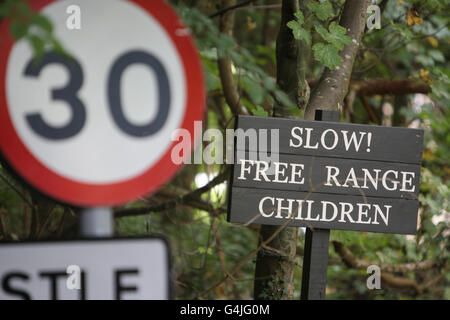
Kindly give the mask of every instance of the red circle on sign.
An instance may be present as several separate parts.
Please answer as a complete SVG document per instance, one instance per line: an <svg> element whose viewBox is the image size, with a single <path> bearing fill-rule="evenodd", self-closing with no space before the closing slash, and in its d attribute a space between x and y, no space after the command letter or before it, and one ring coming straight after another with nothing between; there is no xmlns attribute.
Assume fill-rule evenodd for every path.
<svg viewBox="0 0 450 320"><path fill-rule="evenodd" d="M14 42L9 33L9 21L5 20L0 27L0 142L0 149L8 163L32 186L55 199L64 202L80 206L105 206L122 204L153 191L171 178L181 166L171 161L171 151L177 142L172 142L162 157L147 170L138 176L128 180L117 183L105 184L90 184L73 181L55 173L39 161L22 142L13 125L9 111L6 93L6 78L8 61ZM151 17L155 18L166 31L178 52L184 70L186 90L186 101L182 123L179 129L187 129L191 134L191 147L194 141L194 122L202 119L205 97L202 70L197 52L190 36L181 37L176 35L177 30L185 29L176 13L166 4L161 0L130 0L146 11ZM54 0L35 0L30 2L31 8L35 11L39 11L47 5L56 1Z"/></svg>

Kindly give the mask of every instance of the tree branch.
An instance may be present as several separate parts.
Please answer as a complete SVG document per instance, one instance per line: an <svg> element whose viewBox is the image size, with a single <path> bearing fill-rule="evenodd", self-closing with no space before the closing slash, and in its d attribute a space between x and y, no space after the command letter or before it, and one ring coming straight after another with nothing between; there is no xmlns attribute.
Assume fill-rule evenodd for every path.
<svg viewBox="0 0 450 320"><path fill-rule="evenodd" d="M365 28L366 18L366 12L369 2L366 0L346 0L340 20L340 25L346 29L348 34L352 40L351 44L345 46L340 55L342 58L342 65L332 70L326 68L318 84L312 93L310 100L305 113L305 119L310 120L314 119L315 110L319 109L330 110L342 110L343 100L347 93L355 58L358 51L360 41Z"/></svg>
<svg viewBox="0 0 450 320"><path fill-rule="evenodd" d="M339 255L344 263L349 267L360 269L365 269L369 266L374 264L379 266L382 271L390 273L404 273L418 271L422 271L441 266L443 262L435 260L430 260L393 265L381 264L374 262L369 262L355 257L351 251L341 243L337 241L333 241L333 245L335 250Z"/></svg>
<svg viewBox="0 0 450 320"><path fill-rule="evenodd" d="M224 7L224 8L210 15L209 14L209 18L214 18L218 16L221 16L232 10L238 9L238 8L246 6L253 2L255 0L248 0L237 4L231 5L227 6L229 7Z"/></svg>
<svg viewBox="0 0 450 320"><path fill-rule="evenodd" d="M352 252L341 243L337 241L333 241L333 245L335 250L341 258L344 263L347 267L358 269L367 269L368 266L373 265L379 265L381 272L381 278L388 286L403 288L408 287L414 289L417 294L421 294L423 289L428 286L419 286L416 281L405 277L394 276L393 273L403 273L428 270L434 268L439 268L443 265L442 261L432 260L416 262L394 265L394 266L365 261L354 256Z"/></svg>
<svg viewBox="0 0 450 320"><path fill-rule="evenodd" d="M363 96L359 96L359 98L367 112L371 121L378 125L380 125L380 123L378 119L370 105L366 98Z"/></svg>
<svg viewBox="0 0 450 320"><path fill-rule="evenodd" d="M243 259L236 265L234 267L226 276L219 280L210 287L202 292L196 297L193 299L199 299L228 279L236 273L242 266L246 264L248 260L256 254L258 254L261 250L272 242L275 241L279 234L280 233L287 229L285 228L296 229L291 227L287 227L289 219L280 226L276 226L276 230L269 236L263 240L261 240L257 248L252 251ZM255 284L257 280L261 280L264 278L254 277ZM295 251L294 254L295 256Z"/></svg>
<svg viewBox="0 0 450 320"><path fill-rule="evenodd" d="M297 105L298 109L304 109L309 101L310 89L306 79L306 72L310 49L308 45L305 41L297 40L294 37L291 29L286 26L288 22L296 19L294 13L300 9L304 11L306 7L303 0L299 5L298 0L283 0L282 4L280 28L276 42L277 74L277 84ZM288 117L291 114L289 108L284 107L280 104L274 105L274 116ZM307 29L309 29L309 24L304 26Z"/></svg>
<svg viewBox="0 0 450 320"><path fill-rule="evenodd" d="M254 299L292 299L294 290L293 280L294 272L294 262L296 251L296 244L298 237L298 228L293 227L289 227L279 230L278 226L262 225L260 229L260 248L267 246L283 254L276 256L265 254L265 250L258 252L255 269L254 294ZM301 108L306 104L309 97L309 88L305 78L305 64L304 59L308 59L306 55L300 54L304 41L298 41L294 39L292 32L286 25L288 21L295 19L294 13L299 10L300 6L298 0L283 0L281 14L282 15L280 27L276 43L277 71L277 83L284 92L290 96L294 95L297 102L297 106ZM275 104L274 109L274 116L289 117L291 111L287 108L283 108L281 105ZM282 261L278 258L283 255ZM266 239L274 239L269 241Z"/></svg>
<svg viewBox="0 0 450 320"><path fill-rule="evenodd" d="M414 79L393 80L383 79L371 79L369 80L356 80L351 82L350 86L356 91L358 96L368 96L380 94L406 95L407 94L420 93L427 94L431 92L431 88L428 84L423 81Z"/></svg>
<svg viewBox="0 0 450 320"><path fill-rule="evenodd" d="M224 57L218 59L218 64L219 74L225 99L232 111L236 115L242 113L247 113L243 110L245 110L240 101L240 97L238 91L238 89L234 81L233 76L231 65L232 63L230 56L226 53L224 53ZM233 29L234 21L234 12L231 11L226 13L221 16L219 29L223 33L231 37ZM222 0L222 8L228 8L236 5L236 0Z"/></svg>
<svg viewBox="0 0 450 320"><path fill-rule="evenodd" d="M368 79L366 80L351 80L349 86L349 90L354 90L357 96L367 96L391 94L394 95L403 95L419 93L426 94L431 93L431 87L423 81L418 79L402 79L398 80L382 79ZM317 83L317 79L309 79L308 82L311 87L314 87Z"/></svg>
<svg viewBox="0 0 450 320"><path fill-rule="evenodd" d="M227 169L212 180L208 184L185 195L180 196L165 202L151 206L142 207L138 208L133 208L123 209L119 210L114 213L114 217L117 218L132 216L144 215L150 212L158 212L172 209L179 205L187 204L194 201L194 202L199 200L201 195L216 186L224 182L228 178L229 172L228 166ZM213 212L218 210L214 209L212 206L208 208L203 208Z"/></svg>
<svg viewBox="0 0 450 320"><path fill-rule="evenodd" d="M405 277L399 277L392 275L393 274L383 272L382 274L381 272L381 280L389 286L393 287L402 288L410 288L414 289L417 294L422 294L422 290L419 286L416 281Z"/></svg>

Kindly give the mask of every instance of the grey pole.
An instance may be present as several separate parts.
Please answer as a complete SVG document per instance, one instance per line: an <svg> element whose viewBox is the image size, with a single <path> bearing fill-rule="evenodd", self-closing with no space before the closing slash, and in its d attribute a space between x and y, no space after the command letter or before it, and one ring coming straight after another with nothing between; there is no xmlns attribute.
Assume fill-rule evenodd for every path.
<svg viewBox="0 0 450 320"><path fill-rule="evenodd" d="M91 208L85 208L81 210L80 215L80 233L82 237L111 237L113 234L113 217L111 208L107 207L93 207Z"/></svg>

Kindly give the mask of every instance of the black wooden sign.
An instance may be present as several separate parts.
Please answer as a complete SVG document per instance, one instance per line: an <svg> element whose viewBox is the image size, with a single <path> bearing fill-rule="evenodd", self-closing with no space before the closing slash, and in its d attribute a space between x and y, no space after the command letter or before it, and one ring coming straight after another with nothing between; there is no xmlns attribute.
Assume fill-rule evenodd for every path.
<svg viewBox="0 0 450 320"><path fill-rule="evenodd" d="M275 118L240 116L236 120L236 131L244 134L236 134L234 165L230 184L228 210L228 221L233 222L312 227L322 229L335 229L405 234L416 234L418 207L418 196L420 181L420 166L422 155L423 131L415 129L361 125L321 121L309 121ZM267 141L251 141L252 137L261 138L260 132L269 132L273 130L276 135L267 134Z"/></svg>
<svg viewBox="0 0 450 320"><path fill-rule="evenodd" d="M233 187L231 196L232 200L231 214L232 222L251 223L275 225L282 225L288 222L287 226L299 226L326 229L335 229L402 234L415 234L417 221L418 201L390 198L363 197L363 196L314 193L244 188Z"/></svg>
<svg viewBox="0 0 450 320"><path fill-rule="evenodd" d="M421 164L423 140L423 130L416 129L353 124L324 121L315 121L249 116L238 116L236 120L236 128L256 130L279 130L279 153L312 156L318 156L365 160L373 160L413 164ZM236 145L236 150L245 150L261 152L270 150L270 144L245 144L239 141Z"/></svg>

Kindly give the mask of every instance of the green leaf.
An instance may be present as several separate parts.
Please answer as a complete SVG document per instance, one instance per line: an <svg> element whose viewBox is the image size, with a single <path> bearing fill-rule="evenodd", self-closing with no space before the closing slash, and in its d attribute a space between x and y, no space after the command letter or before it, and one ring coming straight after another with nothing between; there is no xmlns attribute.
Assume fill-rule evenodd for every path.
<svg viewBox="0 0 450 320"><path fill-rule="evenodd" d="M31 22L35 25L39 27L43 30L48 33L52 33L53 29L53 27L51 23L48 18L40 14L35 14L37 15L33 15Z"/></svg>
<svg viewBox="0 0 450 320"><path fill-rule="evenodd" d="M318 19L322 21L324 21L330 18L334 15L332 4L328 1L324 2L312 2L307 4L307 8L312 12L313 12Z"/></svg>
<svg viewBox="0 0 450 320"><path fill-rule="evenodd" d="M45 47L45 41L41 38L33 34L31 34L27 36L27 38L31 45L33 49L35 55L37 59L39 59L43 56Z"/></svg>
<svg viewBox="0 0 450 320"><path fill-rule="evenodd" d="M28 31L29 25L17 20L13 20L10 25L10 31L15 40L19 40L20 39L26 35Z"/></svg>
<svg viewBox="0 0 450 320"><path fill-rule="evenodd" d="M428 55L432 57L434 61L439 62L445 62L445 58L442 52L441 51L432 49L433 50L429 50Z"/></svg>
<svg viewBox="0 0 450 320"><path fill-rule="evenodd" d="M309 32L309 31L302 27L295 21L291 21L287 23L287 25L288 27L293 30L293 34L295 39L300 40L304 40L309 46L311 43L311 36Z"/></svg>
<svg viewBox="0 0 450 320"><path fill-rule="evenodd" d="M400 34L403 38L409 42L412 38L414 35L410 28L406 25L402 23L397 23L399 24L392 24L392 28Z"/></svg>
<svg viewBox="0 0 450 320"><path fill-rule="evenodd" d="M347 32L345 28L339 25L335 22L332 22L329 27L330 34L330 38L329 42L333 44L340 50L344 49L344 45L347 45L352 43L351 38L345 33Z"/></svg>
<svg viewBox="0 0 450 320"><path fill-rule="evenodd" d="M262 108L261 106L257 105L256 105L253 111L253 115L256 116L260 116L267 117L268 115L267 111Z"/></svg>
<svg viewBox="0 0 450 320"><path fill-rule="evenodd" d="M276 84L274 80L273 80L269 77L265 77L263 80L264 87L268 90L272 91L275 90L276 86Z"/></svg>
<svg viewBox="0 0 450 320"><path fill-rule="evenodd" d="M346 35L346 29L335 22L332 22L329 27L329 32L323 26L319 25L315 25L315 29L324 40L336 47L339 51L343 49L345 44L351 44L351 38Z"/></svg>
<svg viewBox="0 0 450 320"><path fill-rule="evenodd" d="M304 16L302 12L303 11L298 10L298 11L294 13L294 15L297 19L297 21L301 26L304 22Z"/></svg>
<svg viewBox="0 0 450 320"><path fill-rule="evenodd" d="M322 25L318 24L319 25L315 25L314 27L316 31L324 40L328 41L329 37L330 39L330 35L329 33Z"/></svg>
<svg viewBox="0 0 450 320"><path fill-rule="evenodd" d="M297 21L292 20L290 21L286 24L288 28L292 29L294 33L295 33L298 28L302 28L301 27Z"/></svg>
<svg viewBox="0 0 450 320"><path fill-rule="evenodd" d="M283 90L275 90L274 92L275 96L278 102L282 104L284 106L289 107L294 106L294 104L290 99L287 94L282 91Z"/></svg>
<svg viewBox="0 0 450 320"><path fill-rule="evenodd" d="M9 8L3 5L0 5L0 17L4 17L8 16L10 11Z"/></svg>
<svg viewBox="0 0 450 320"><path fill-rule="evenodd" d="M303 14L300 10L293 14L296 18L296 20L292 20L287 23L287 27L291 29L292 29L294 38L298 40L302 40L306 42L309 46L311 43L311 37L310 32L306 29L301 26L304 24L304 16Z"/></svg>
<svg viewBox="0 0 450 320"><path fill-rule="evenodd" d="M29 17L32 13L32 12L27 2L23 1L12 1L14 7L13 8L14 11L18 16L23 17Z"/></svg>
<svg viewBox="0 0 450 320"><path fill-rule="evenodd" d="M242 81L244 88L249 95L252 102L256 105L257 105L261 104L264 100L265 95L266 91L265 90L258 82L251 78L247 76L242 77Z"/></svg>
<svg viewBox="0 0 450 320"><path fill-rule="evenodd" d="M339 55L339 51L337 47L331 44L317 43L312 48L314 55L315 59L327 66L330 70L334 70L336 67L341 65L341 58Z"/></svg>

